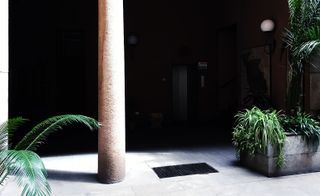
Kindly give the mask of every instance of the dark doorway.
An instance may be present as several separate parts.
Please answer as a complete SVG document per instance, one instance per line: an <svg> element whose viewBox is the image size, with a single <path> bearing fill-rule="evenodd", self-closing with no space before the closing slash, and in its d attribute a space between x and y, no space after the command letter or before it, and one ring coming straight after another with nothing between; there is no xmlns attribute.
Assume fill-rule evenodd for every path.
<svg viewBox="0 0 320 196"><path fill-rule="evenodd" d="M172 96L173 102L173 117L175 121L187 121L188 119L188 94L190 93L188 90L188 77L189 79L188 72L188 67L186 66L181 65L179 66L174 66L172 70L172 90L173 98Z"/></svg>
<svg viewBox="0 0 320 196"><path fill-rule="evenodd" d="M238 107L238 71L238 66L237 43L237 25L232 25L219 29L217 33L217 71L216 69L217 77L217 104L216 111L219 115L218 116L219 123L225 126L224 128L219 130L225 132L219 134L227 137L231 137L231 133L233 122L233 117Z"/></svg>
<svg viewBox="0 0 320 196"><path fill-rule="evenodd" d="M35 1L10 1L9 12L9 118L20 116L29 119L20 129L16 131L12 140L14 144L21 139L24 134L36 124L49 117L64 114L81 114L97 118L97 66L98 14L97 1L77 1L73 0L67 1ZM71 153L97 150L97 131L91 132L83 126L68 126L62 131L50 135L46 141L37 151L41 154Z"/></svg>
<svg viewBox="0 0 320 196"><path fill-rule="evenodd" d="M197 117L196 112L197 108L198 96L199 96L197 87L198 81L196 65L194 64L188 65L172 65L172 82L171 86L172 90L172 107L173 123L183 125L192 125L197 121Z"/></svg>
<svg viewBox="0 0 320 196"><path fill-rule="evenodd" d="M237 25L227 26L227 27L215 30L216 34L216 39L211 45L213 52L205 69L201 69L197 62L193 63L177 64L172 65L170 71L171 78L168 77L166 84L171 87L170 92L171 109L166 113L154 114L146 110L145 112L134 112L134 108L139 108L131 103L132 98L127 93L127 148L130 149L137 147L145 148L146 147L173 147L201 145L212 145L220 143L230 143L233 124L234 119L234 115L238 108L238 62ZM127 77L127 92L133 85L129 83ZM129 76L128 67L131 65L127 57L127 73ZM141 94L136 99L145 99ZM161 99L156 101L161 103Z"/></svg>

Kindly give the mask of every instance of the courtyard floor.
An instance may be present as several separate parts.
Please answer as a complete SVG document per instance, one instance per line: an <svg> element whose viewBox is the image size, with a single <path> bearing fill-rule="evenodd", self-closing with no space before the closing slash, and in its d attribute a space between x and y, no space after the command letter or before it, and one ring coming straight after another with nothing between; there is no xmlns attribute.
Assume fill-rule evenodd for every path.
<svg viewBox="0 0 320 196"><path fill-rule="evenodd" d="M96 179L97 165L97 154L90 154L50 157L42 158L45 164L49 174L49 181L52 188L53 195L60 196L257 196L313 196L320 195L320 173L316 173L293 175L273 178L269 178L246 169L238 165L234 150L231 146L221 146L217 147L198 147L175 149L132 151L127 152L126 157L127 166L126 177L124 181L116 184L107 185L98 183ZM219 171L215 173L200 175L193 175L159 179L152 169L154 167L181 164L196 163L205 162ZM5 196L16 196L20 195L19 189L10 178L8 183L0 193Z"/></svg>

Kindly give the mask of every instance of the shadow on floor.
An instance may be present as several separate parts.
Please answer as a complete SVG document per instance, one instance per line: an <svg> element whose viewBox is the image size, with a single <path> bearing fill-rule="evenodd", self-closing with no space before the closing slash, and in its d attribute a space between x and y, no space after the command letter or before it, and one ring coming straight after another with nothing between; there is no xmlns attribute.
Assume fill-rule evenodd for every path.
<svg viewBox="0 0 320 196"><path fill-rule="evenodd" d="M92 183L96 183L98 182L97 178L97 174L93 173L79 172L75 172L56 170L48 170L48 179L51 180L71 181L76 182L83 182Z"/></svg>

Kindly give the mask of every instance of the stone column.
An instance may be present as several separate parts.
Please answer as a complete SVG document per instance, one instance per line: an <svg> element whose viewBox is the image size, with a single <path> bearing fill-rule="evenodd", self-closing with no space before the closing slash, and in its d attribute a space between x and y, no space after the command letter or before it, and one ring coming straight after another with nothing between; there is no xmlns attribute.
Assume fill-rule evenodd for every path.
<svg viewBox="0 0 320 196"><path fill-rule="evenodd" d="M0 28L1 26L0 35L0 124L7 120L8 118L8 48L8 8L9 10L8 4L8 0L1 0L0 3Z"/></svg>
<svg viewBox="0 0 320 196"><path fill-rule="evenodd" d="M124 51L123 13L123 0L99 0L99 44L98 87L99 95L98 106L99 120L102 124L98 134L98 178L101 183L113 183L121 181L125 175L125 94Z"/></svg>

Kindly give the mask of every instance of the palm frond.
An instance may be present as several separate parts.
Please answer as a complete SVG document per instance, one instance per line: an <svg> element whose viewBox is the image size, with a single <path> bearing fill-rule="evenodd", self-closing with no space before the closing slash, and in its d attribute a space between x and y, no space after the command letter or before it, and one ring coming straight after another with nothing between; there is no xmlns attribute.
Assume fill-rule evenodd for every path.
<svg viewBox="0 0 320 196"><path fill-rule="evenodd" d="M8 139L10 142L10 138L12 137L12 135L17 128L25 122L28 120L21 117L17 117L8 120L0 125L0 150L6 150L8 147Z"/></svg>
<svg viewBox="0 0 320 196"><path fill-rule="evenodd" d="M305 7L306 13L305 11L306 20L305 18L306 24L307 26L315 24L319 22L320 8L320 1L318 0L307 0L305 3Z"/></svg>
<svg viewBox="0 0 320 196"><path fill-rule="evenodd" d="M313 53L319 50L320 46L320 39L318 40L314 40L303 43L299 49L299 53L305 57L305 58L310 56Z"/></svg>
<svg viewBox="0 0 320 196"><path fill-rule="evenodd" d="M6 150L8 146L8 135L7 122L5 122L1 124L0 127L0 150Z"/></svg>
<svg viewBox="0 0 320 196"><path fill-rule="evenodd" d="M289 22L289 29L285 29L283 41L285 42L286 46L289 50L288 58L290 66L290 72L288 90L288 107L290 110L301 106L301 102L302 104L300 93L303 90L295 90L302 88L301 83L301 77L295 75L302 75L304 71L304 66L309 63L312 57L317 54L318 50L320 47L320 0L288 0L289 14L290 15ZM299 81L294 81L295 79L299 79Z"/></svg>
<svg viewBox="0 0 320 196"><path fill-rule="evenodd" d="M316 55L318 51L319 53L320 43L320 25L314 25L316 26L311 26L307 28L304 30L303 41L300 41L302 42L296 44L296 45L292 50L292 56L296 57L295 63L298 64L302 65L301 69L301 71L303 67L303 64L309 62L313 55Z"/></svg>
<svg viewBox="0 0 320 196"><path fill-rule="evenodd" d="M16 145L15 150L28 150L35 151L39 145L43 143L47 136L54 132L58 130L60 130L65 126L76 123L84 124L85 125L91 130L98 129L100 126L99 122L92 118L82 115L66 114L68 115L64 115L56 116L52 117L43 121L34 127L29 133L25 135L23 139Z"/></svg>
<svg viewBox="0 0 320 196"><path fill-rule="evenodd" d="M288 0L289 13L290 15L291 23L292 23L296 22L293 20L296 20L301 17L302 11L301 7L302 9L303 1L305 0Z"/></svg>
<svg viewBox="0 0 320 196"><path fill-rule="evenodd" d="M285 28L285 30L283 34L283 40L285 43L287 48L292 48L295 42L295 37L294 35L289 29Z"/></svg>
<svg viewBox="0 0 320 196"><path fill-rule="evenodd" d="M46 196L51 194L51 189L46 177L47 175L46 170L43 163L40 158L37 154L31 151L22 150L22 151L9 150L5 150L0 152L1 166L7 169L5 175L13 175L16 179L19 186L23 187L22 195L42 196ZM5 176L0 176L4 179L5 179Z"/></svg>
<svg viewBox="0 0 320 196"><path fill-rule="evenodd" d="M285 29L285 35L283 40L287 45L291 52L290 54L291 56L292 64L300 64L308 61L313 53L314 49L316 49L318 44L317 43L320 39L320 0L288 0L289 9L290 17L290 29Z"/></svg>
<svg viewBox="0 0 320 196"><path fill-rule="evenodd" d="M6 165L7 166L5 163L5 160L7 157L0 153L0 185L3 185L5 180L7 179L8 173ZM2 150L1 152L3 152Z"/></svg>
<svg viewBox="0 0 320 196"><path fill-rule="evenodd" d="M318 24L307 27L304 31L304 35L303 35L305 40L315 40L319 39L320 35L320 23Z"/></svg>

